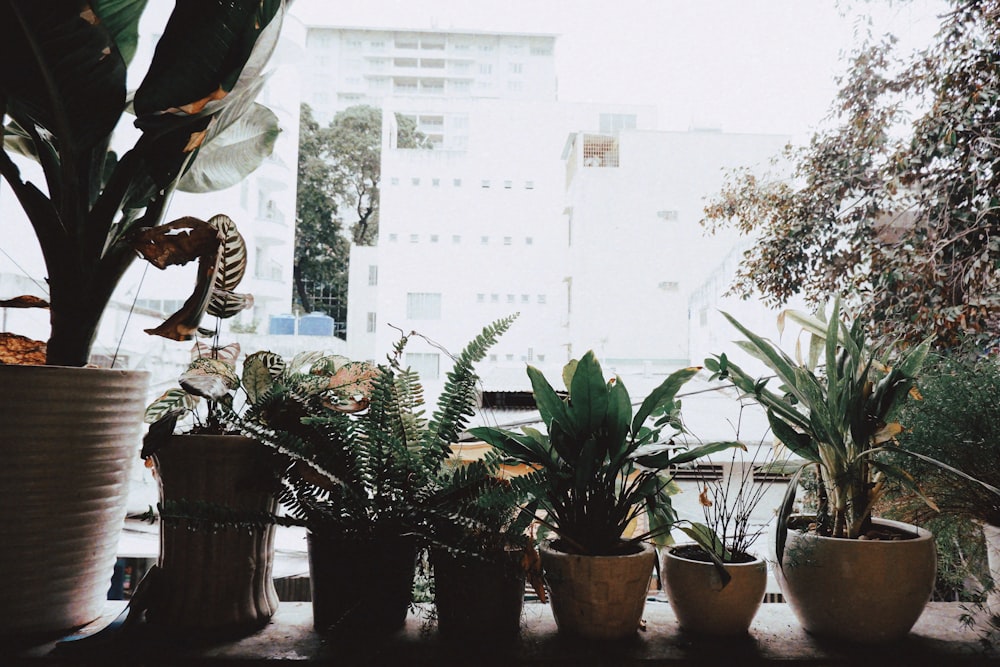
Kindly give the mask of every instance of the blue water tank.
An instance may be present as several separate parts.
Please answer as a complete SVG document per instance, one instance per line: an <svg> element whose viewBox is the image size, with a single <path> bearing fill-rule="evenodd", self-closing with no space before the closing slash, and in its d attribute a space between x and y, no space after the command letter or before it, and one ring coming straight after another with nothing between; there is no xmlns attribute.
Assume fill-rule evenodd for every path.
<svg viewBox="0 0 1000 667"><path fill-rule="evenodd" d="M335 319L326 314L321 312L313 312L299 318L298 329L299 335L322 336L332 336L334 332Z"/></svg>
<svg viewBox="0 0 1000 667"><path fill-rule="evenodd" d="M274 335L294 335L295 331L296 319L294 315L288 314L274 315L269 318L269 334Z"/></svg>

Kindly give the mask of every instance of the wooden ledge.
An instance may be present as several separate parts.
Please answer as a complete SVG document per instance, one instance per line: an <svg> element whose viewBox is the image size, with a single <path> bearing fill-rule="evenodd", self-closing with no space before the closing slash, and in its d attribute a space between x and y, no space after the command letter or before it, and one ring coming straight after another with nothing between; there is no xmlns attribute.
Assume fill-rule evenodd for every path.
<svg viewBox="0 0 1000 667"><path fill-rule="evenodd" d="M786 604L763 604L747 637L734 640L703 639L681 633L668 603L649 601L644 614L645 628L629 640L609 643L588 642L558 634L548 605L526 602L521 637L506 646L496 644L457 645L439 640L429 607L419 606L408 618L405 629L386 639L327 642L312 631L311 603L282 603L271 623L255 635L233 641L209 643L151 635L143 626L107 641L84 641L71 651L53 641L26 648L3 650L2 665L195 665L260 665L284 662L365 665L445 665L454 664L553 665L723 664L736 666L768 663L797 664L820 664L941 665L1000 662L1000 643L986 643L975 629L963 627L960 620L963 609L959 603L930 603L911 634L901 642L875 647L845 647L816 639L803 632ZM110 608L108 616L79 633L92 634L108 623L122 607Z"/></svg>

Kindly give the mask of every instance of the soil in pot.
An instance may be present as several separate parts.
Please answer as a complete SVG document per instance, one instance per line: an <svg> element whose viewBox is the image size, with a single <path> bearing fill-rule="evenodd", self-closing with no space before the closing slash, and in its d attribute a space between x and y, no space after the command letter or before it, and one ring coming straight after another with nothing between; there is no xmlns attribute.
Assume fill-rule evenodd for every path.
<svg viewBox="0 0 1000 667"><path fill-rule="evenodd" d="M319 534L311 532L307 535L308 545L314 625L315 631L331 637L366 636L384 636L399 630L405 623L411 599L416 561L416 540L410 536L400 536L369 538Z"/></svg>
<svg viewBox="0 0 1000 667"><path fill-rule="evenodd" d="M744 636L762 602L767 580L767 570L765 561L746 554L737 554L733 562L724 566L731 579L725 585L718 569L703 550L696 545L682 545L665 549L663 559L663 573L668 599L683 630L698 634L716 636Z"/></svg>
<svg viewBox="0 0 1000 667"><path fill-rule="evenodd" d="M522 551L506 551L485 556L456 556L442 550L435 550L431 557L434 570L435 590L435 601L438 629L442 637L455 641L503 640L512 638L519 634L525 587L525 572L521 564Z"/></svg>

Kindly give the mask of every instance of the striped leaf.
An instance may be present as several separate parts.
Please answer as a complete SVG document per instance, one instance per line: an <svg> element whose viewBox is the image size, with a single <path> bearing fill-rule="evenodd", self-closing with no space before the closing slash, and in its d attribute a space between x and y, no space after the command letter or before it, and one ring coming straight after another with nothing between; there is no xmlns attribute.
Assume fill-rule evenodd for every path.
<svg viewBox="0 0 1000 667"><path fill-rule="evenodd" d="M208 223L218 230L222 245L222 252L215 278L214 286L215 290L232 292L241 281L248 265L246 244L234 221L226 215L219 214L212 217Z"/></svg>
<svg viewBox="0 0 1000 667"><path fill-rule="evenodd" d="M182 414L194 408L198 397L192 396L182 389L174 388L168 390L148 406L144 414L144 423L153 424L171 414Z"/></svg>
<svg viewBox="0 0 1000 667"><path fill-rule="evenodd" d="M201 358L193 361L188 368L179 378L180 385L187 392L212 400L219 400L229 392L239 386L239 379L236 375L234 369L223 361L207 358Z"/></svg>
<svg viewBox="0 0 1000 667"><path fill-rule="evenodd" d="M217 289L213 289L210 301L206 311L209 315L223 319L230 318L243 311L252 307L254 303L253 295L247 294L239 294L229 291L225 291Z"/></svg>
<svg viewBox="0 0 1000 667"><path fill-rule="evenodd" d="M243 364L242 383L250 402L255 404L259 399L272 385L275 380L280 377L285 368L285 363L281 356L275 353L267 351L258 351L248 356Z"/></svg>

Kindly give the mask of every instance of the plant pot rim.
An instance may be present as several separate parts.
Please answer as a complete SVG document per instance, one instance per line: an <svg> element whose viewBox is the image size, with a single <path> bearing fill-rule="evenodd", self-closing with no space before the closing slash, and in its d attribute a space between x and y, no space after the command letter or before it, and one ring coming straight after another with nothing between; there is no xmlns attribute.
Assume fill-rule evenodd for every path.
<svg viewBox="0 0 1000 667"><path fill-rule="evenodd" d="M698 546L697 543L689 542L679 544L671 545L664 548L664 552L667 557L690 563L714 567L714 563L710 560L701 560L686 558L675 553L674 550L681 547ZM754 560L743 562L724 562L723 567L754 567L766 562L762 557L751 554L745 554L751 556Z"/></svg>
<svg viewBox="0 0 1000 667"><path fill-rule="evenodd" d="M872 523L895 529L914 535L908 539L898 540L864 540L860 539L817 535L815 532L793 528L787 528L788 532L797 534L800 539L823 540L850 543L868 543L886 546L911 543L917 541L933 540L934 536L928 529L905 522L877 517L872 517ZM811 517L814 515L802 514L794 514L790 517Z"/></svg>
<svg viewBox="0 0 1000 667"><path fill-rule="evenodd" d="M563 551L553 546L553 544L558 538L544 540L539 546L539 551L547 552L558 556L569 557L575 557L595 559L617 559L631 557L640 557L648 553L655 552L655 547L650 543L644 541L632 543L640 549L634 552L610 555L592 555Z"/></svg>
<svg viewBox="0 0 1000 667"><path fill-rule="evenodd" d="M60 372L87 374L101 373L121 375L140 375L151 376L151 371L142 369L107 368L92 366L77 366L16 364L0 364L0 372L9 373L62 373Z"/></svg>

